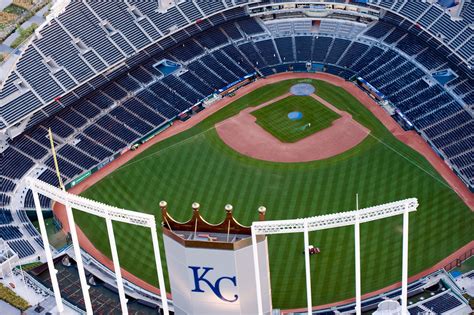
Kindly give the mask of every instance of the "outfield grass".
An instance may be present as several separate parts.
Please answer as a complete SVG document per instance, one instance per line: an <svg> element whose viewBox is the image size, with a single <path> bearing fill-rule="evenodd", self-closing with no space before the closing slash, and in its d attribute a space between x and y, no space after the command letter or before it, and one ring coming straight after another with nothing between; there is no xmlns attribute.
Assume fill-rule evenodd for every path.
<svg viewBox="0 0 474 315"><path fill-rule="evenodd" d="M281 100L250 113L257 118L257 123L266 130L281 141L290 143L298 141L308 136L331 126L332 122L340 116L322 104L312 97L308 96L290 96ZM291 112L300 112L304 116L299 120L292 120L287 116Z"/></svg>
<svg viewBox="0 0 474 315"><path fill-rule="evenodd" d="M48 218L44 220L44 221L49 241L50 245L57 249L62 248L67 245L67 237L66 233L62 230L57 230L57 229L54 223L54 218ZM40 232L39 223L37 219L36 218L32 223L38 232L39 230Z"/></svg>
<svg viewBox="0 0 474 315"><path fill-rule="evenodd" d="M157 144L86 191L83 196L121 207L154 214L161 223L159 200L168 200L170 213L179 221L191 218L191 202L201 202L203 216L212 223L220 222L225 217L224 204L234 204L234 214L242 224L249 224L258 217L257 206L267 205L267 219L287 219L331 213L355 208L355 194L359 192L361 208L410 197L418 197L420 205L418 211L410 215L409 274L413 275L433 265L471 240L474 226L474 216L463 202L449 187L422 156L399 141L362 105L343 89L321 81L310 81L316 88L317 94L343 111L351 113L356 120L371 130L371 135L356 147L338 156L326 160L294 164L265 162L243 156L226 146L217 135L214 124L238 113L244 108L261 104L287 92L291 86L302 80L289 80L263 87L237 100L192 128ZM310 233L310 243L321 247L322 253L311 258L313 301L314 305L338 301L354 296L354 271L353 227ZM396 217L361 225L362 277L362 289L364 294L401 280L401 263L402 217ZM273 303L276 308L306 307L304 257L302 253L303 235L290 234L269 236L269 249ZM121 265L134 274L156 285L156 272L154 267L150 234L147 229L114 223ZM76 220L86 234L97 247L110 257L105 220L75 211Z"/></svg>

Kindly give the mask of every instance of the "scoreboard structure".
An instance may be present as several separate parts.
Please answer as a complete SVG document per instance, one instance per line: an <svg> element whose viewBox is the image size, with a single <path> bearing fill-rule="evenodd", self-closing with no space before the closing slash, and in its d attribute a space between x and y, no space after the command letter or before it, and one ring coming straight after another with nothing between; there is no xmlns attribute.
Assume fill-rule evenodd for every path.
<svg viewBox="0 0 474 315"><path fill-rule="evenodd" d="M251 228L239 224L233 216L231 205L225 205L226 217L222 223L215 225L206 222L199 213L199 204L193 203L193 215L191 219L184 223L177 222L168 214L166 201L160 203L163 220L163 235L168 271L171 276L170 282L175 314L206 314L210 315L233 314L258 314L257 296L261 296L263 313L271 314L272 309L267 241L265 234L258 236L256 244L259 259L260 291L258 295L255 283L255 275ZM259 207L259 219L263 222L265 214L265 207Z"/></svg>

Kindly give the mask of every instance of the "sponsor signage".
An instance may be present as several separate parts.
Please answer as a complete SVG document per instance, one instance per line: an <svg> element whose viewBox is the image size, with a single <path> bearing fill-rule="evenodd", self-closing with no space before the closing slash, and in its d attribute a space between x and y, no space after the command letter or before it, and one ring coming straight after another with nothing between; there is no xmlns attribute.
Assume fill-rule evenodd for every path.
<svg viewBox="0 0 474 315"><path fill-rule="evenodd" d="M114 156L112 156L108 158L102 162L98 164L95 170L94 171L94 172L99 170L107 165L115 159Z"/></svg>
<svg viewBox="0 0 474 315"><path fill-rule="evenodd" d="M89 170L80 176L76 178L71 182L70 181L68 189L69 188L71 188L78 184L87 178L92 174L92 171Z"/></svg>
<svg viewBox="0 0 474 315"><path fill-rule="evenodd" d="M251 244L235 250L212 248L187 247L165 234L163 234L168 271L171 276L170 281L171 290L176 315L203 315L220 315L224 314L229 315L254 314L258 313L256 297L255 272L253 266L253 254ZM261 289L265 314L271 314L270 276L269 272L266 240L258 243L260 275L262 288Z"/></svg>
<svg viewBox="0 0 474 315"><path fill-rule="evenodd" d="M188 266L188 268L192 270L192 277L194 284L194 288L190 291L195 292L204 293L210 289L213 294L222 301L232 303L236 302L238 299L238 295L234 293L233 297L225 297L221 289L221 281L228 281L235 287L237 287L237 281L236 276L223 276L218 278L214 281L211 281L205 277L208 273L214 271L214 268L210 267Z"/></svg>

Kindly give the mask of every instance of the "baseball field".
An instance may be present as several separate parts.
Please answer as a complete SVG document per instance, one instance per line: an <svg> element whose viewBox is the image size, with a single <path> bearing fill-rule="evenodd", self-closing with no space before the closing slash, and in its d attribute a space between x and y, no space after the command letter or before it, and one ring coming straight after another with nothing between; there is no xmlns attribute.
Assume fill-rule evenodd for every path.
<svg viewBox="0 0 474 315"><path fill-rule="evenodd" d="M309 96L290 96L263 108L252 112L257 119L256 123L269 132L282 142L295 142L321 130L328 128L335 119L339 116ZM292 119L287 116L293 113L300 114L301 118Z"/></svg>
<svg viewBox="0 0 474 315"><path fill-rule="evenodd" d="M224 205L230 202L234 207L234 215L241 223L249 225L258 218L257 207L263 205L267 207L267 219L289 219L355 209L355 193L359 194L360 206L365 207L412 197L418 198L420 206L410 217L409 274L414 275L432 266L470 241L474 224L472 212L423 156L395 138L371 112L346 90L323 81L304 79L316 87L315 94L338 109L352 115L352 119L370 131L362 142L348 150L331 158L301 163L281 163L258 160L234 151L220 138L215 126L247 109L273 100L286 94L301 79L293 79L266 85L237 99L191 128L156 144L117 169L82 194L86 197L128 209L154 214L161 224L159 200L167 200L170 214L178 220L185 221L191 217L191 205L194 201L201 203L201 213L209 222L218 223L225 217ZM310 243L320 248L322 253L311 258L313 303L319 305L354 297L354 254L353 227L310 233ZM401 280L401 241L402 217L365 224L361 226L362 293L371 292ZM289 308L304 307L306 303L304 257L302 253L303 235L291 235L269 236L269 250L273 303L275 308ZM310 135L315 138L339 116L317 102L291 101L285 99L254 112L258 124L276 137L293 142ZM121 266L151 284L157 284L149 230L114 223ZM98 250L111 257L104 220L75 211L76 222ZM297 133L287 115L295 110L301 112L311 125ZM315 146L313 150L323 150Z"/></svg>

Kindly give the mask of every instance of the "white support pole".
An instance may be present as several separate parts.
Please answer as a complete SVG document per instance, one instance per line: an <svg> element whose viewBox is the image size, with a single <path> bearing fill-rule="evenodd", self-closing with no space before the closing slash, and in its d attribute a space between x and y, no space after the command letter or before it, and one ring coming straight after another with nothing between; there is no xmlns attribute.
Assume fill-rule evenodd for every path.
<svg viewBox="0 0 474 315"><path fill-rule="evenodd" d="M401 306L402 310L402 314L408 314L408 310L407 308L408 304L407 297L408 275L408 250L409 228L409 212L406 204L405 209L403 216L403 241L402 247L403 245L402 252L402 294L401 299L402 303Z"/></svg>
<svg viewBox="0 0 474 315"><path fill-rule="evenodd" d="M63 314L64 308L58 283L57 278L57 271L55 268L53 259L51 254L49 242L43 216L40 202L38 194L33 188L32 192L36 210L39 226L44 248L48 266L50 276L58 312Z"/></svg>
<svg viewBox="0 0 474 315"><path fill-rule="evenodd" d="M22 278L23 284L26 285L24 271L21 264L19 266Z"/></svg>
<svg viewBox="0 0 474 315"><path fill-rule="evenodd" d="M150 226L154 252L155 258L156 267L158 275L159 287L161 295L163 312L164 315L169 315L169 311L168 302L164 277L161 261L158 239L156 229L156 223Z"/></svg>
<svg viewBox="0 0 474 315"><path fill-rule="evenodd" d="M21 264L19 264L19 267L22 279L22 284L24 289L27 290L27 285L25 279L24 271ZM10 264L10 259L7 261L9 262L9 266L10 270L12 270Z"/></svg>
<svg viewBox="0 0 474 315"><path fill-rule="evenodd" d="M355 265L356 295L356 306L355 310L357 315L361 315L361 274L360 251L360 224L359 213L356 213L356 218L354 226L355 251ZM356 196L356 207L357 211L359 210L358 193Z"/></svg>
<svg viewBox="0 0 474 315"><path fill-rule="evenodd" d="M10 275L11 273L12 280L15 287L15 288L19 288L19 287L16 281L15 276L13 272L13 268L11 267L11 263L9 259L8 262L8 267L11 272Z"/></svg>
<svg viewBox="0 0 474 315"><path fill-rule="evenodd" d="M121 270L116 244L113 228L113 224L111 218L106 218L106 224L108 235L109 241L112 257L116 279L120 302L121 306L122 314L126 315L128 314L127 299L126 299Z"/></svg>
<svg viewBox="0 0 474 315"><path fill-rule="evenodd" d="M256 297L257 299L258 315L263 315L263 307L261 291L260 274L259 262L258 253L258 246L256 236L253 225L252 224L251 230L252 242L253 256L254 264L255 280L257 296Z"/></svg>
<svg viewBox="0 0 474 315"><path fill-rule="evenodd" d="M80 246L78 240L76 227L72 209L70 205L68 204L65 205L69 228L73 245L74 253L78 271L81 288L83 295L86 311L87 314L93 314L93 311L89 293L89 287L85 273L83 263Z"/></svg>
<svg viewBox="0 0 474 315"><path fill-rule="evenodd" d="M307 302L307 311L308 315L312 315L312 299L311 278L310 262L309 247L309 242L308 223L306 219L304 222L304 250L305 262L306 280Z"/></svg>

